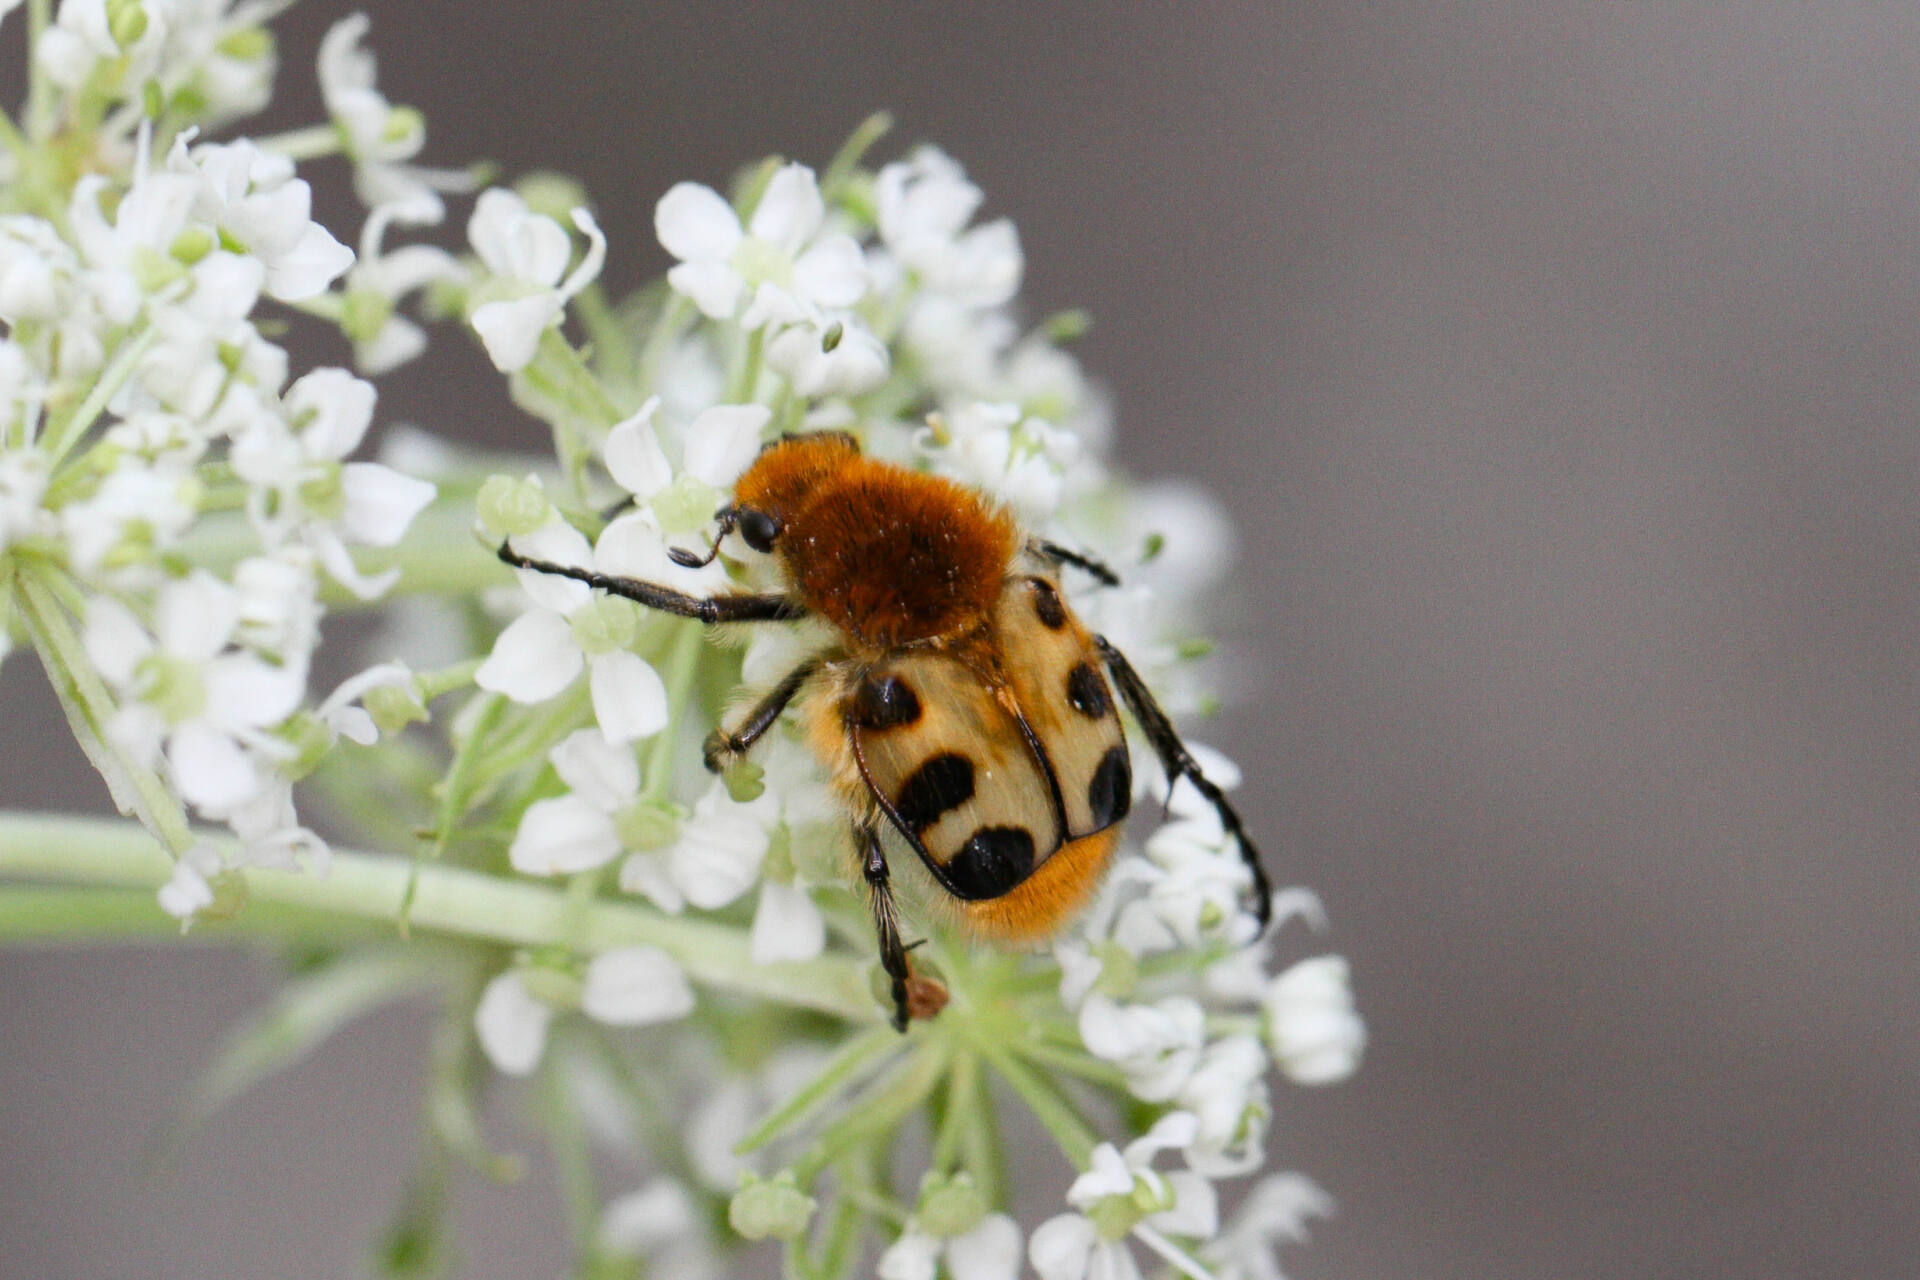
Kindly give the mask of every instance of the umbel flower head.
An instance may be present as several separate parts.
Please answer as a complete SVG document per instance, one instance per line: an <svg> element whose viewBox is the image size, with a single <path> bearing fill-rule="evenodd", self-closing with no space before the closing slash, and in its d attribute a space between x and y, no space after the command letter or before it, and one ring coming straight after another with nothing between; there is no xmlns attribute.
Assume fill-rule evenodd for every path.
<svg viewBox="0 0 1920 1280"><path fill-rule="evenodd" d="M969 943L928 893L901 888L919 1015L903 1033L868 915L870 886L817 741L772 703L750 756L704 742L834 640L820 621L786 621L740 636L606 592L616 577L695 597L780 590L783 570L731 503L765 444L794 433L844 431L872 458L967 485L1039 538L1113 567L1123 585L1065 572L1071 611L1119 646L1173 717L1209 705L1200 625L1230 549L1223 521L1201 495L1134 486L1107 463L1111 407L1075 362L1070 321L1034 322L1020 310L1021 243L956 160L929 146L876 165L877 119L821 167L769 159L725 186L669 184L650 209L601 210L552 177L470 194L466 173L420 167L427 117L381 92L363 15L337 23L315 54L327 119L277 136L240 130L274 90L273 5L190 0L65 0L37 34L0 220L0 658L33 649L114 801L152 836L131 853L25 861L0 837L0 875L143 888L184 928L243 916L305 957L259 1028L211 1078L209 1103L374 1003L430 992L443 1013L428 1069L429 1149L385 1254L397 1275L439 1247L441 1184L455 1166L511 1177L516 1162L489 1149L477 1097L495 1075L522 1080L570 1189L583 1274L727 1275L746 1241L775 1240L795 1275L908 1277L1275 1276L1272 1250L1330 1204L1303 1176L1265 1172L1277 1087L1343 1079L1365 1044L1342 957L1297 954L1325 916L1303 888L1263 901L1221 805L1134 740L1132 824L1089 908L1046 945L1020 949ZM376 377L443 339L477 343L541 433L505 468L420 431L384 430ZM645 225L648 216L672 268L630 299L606 297L607 227ZM300 367L274 337L291 316L336 325L357 369ZM364 663L317 657L337 612L385 606ZM368 207L358 228L328 229L311 216L328 159ZM598 1187L590 1142L654 1171L635 1185ZM1014 1134L1044 1138L1071 1175L1012 1167ZM408 241L448 216L465 220L468 253ZM1239 787L1231 761L1193 743L1208 779ZM316 690L315 670L361 669ZM1057 1210L1023 1224L1016 1201Z"/></svg>

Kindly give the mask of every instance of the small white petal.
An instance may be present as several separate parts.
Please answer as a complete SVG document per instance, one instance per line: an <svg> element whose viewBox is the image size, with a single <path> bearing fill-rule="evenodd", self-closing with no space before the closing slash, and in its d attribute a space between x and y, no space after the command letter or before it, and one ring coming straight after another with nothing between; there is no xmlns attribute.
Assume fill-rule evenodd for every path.
<svg viewBox="0 0 1920 1280"><path fill-rule="evenodd" d="M750 219L748 229L751 235L779 246L793 253L815 233L824 217L824 205L812 170L803 164L789 163L780 168L769 181Z"/></svg>
<svg viewBox="0 0 1920 1280"><path fill-rule="evenodd" d="M728 319L734 314L744 287L744 280L723 261L702 258L681 263L670 269L667 276L670 286L677 292L693 300L702 313L713 319Z"/></svg>
<svg viewBox="0 0 1920 1280"><path fill-rule="evenodd" d="M668 914L679 914L685 907L685 897L673 881L668 860L656 853L634 853L623 861L619 875L619 886L625 892L642 894Z"/></svg>
<svg viewBox="0 0 1920 1280"><path fill-rule="evenodd" d="M953 1280L1017 1280L1021 1255L1021 1233L1015 1220L1006 1214L996 1213L987 1216L971 1231L950 1240L947 1245L947 1262Z"/></svg>
<svg viewBox="0 0 1920 1280"><path fill-rule="evenodd" d="M1093 1223L1081 1214L1069 1213L1054 1217L1034 1230L1028 1246L1028 1258L1041 1280L1086 1280L1090 1255L1098 1239Z"/></svg>
<svg viewBox="0 0 1920 1280"><path fill-rule="evenodd" d="M672 469L659 443L652 421L660 403L660 397L654 396L649 398L637 413L613 427L609 433L605 448L606 465L615 482L642 499L649 498L666 488L672 481Z"/></svg>
<svg viewBox="0 0 1920 1280"><path fill-rule="evenodd" d="M296 247L289 252L276 255L268 261L265 290L271 296L282 301L292 302L312 297L324 291L331 282L347 271L354 261L354 252L339 242L322 225L308 222Z"/></svg>
<svg viewBox="0 0 1920 1280"><path fill-rule="evenodd" d="M1181 1170L1167 1174L1166 1179L1176 1196L1175 1207L1147 1217L1146 1222L1156 1229L1170 1234L1204 1239L1211 1238L1218 1230L1219 1222L1217 1194L1209 1180L1195 1172Z"/></svg>
<svg viewBox="0 0 1920 1280"><path fill-rule="evenodd" d="M157 611L155 632L161 648L171 656L199 661L207 660L224 647L238 620L238 598L233 588L202 569L185 578L171 582L162 589Z"/></svg>
<svg viewBox="0 0 1920 1280"><path fill-rule="evenodd" d="M820 954L825 942L824 922L809 893L796 885L769 880L763 883L751 930L750 955L755 963L764 965L782 961L810 959Z"/></svg>
<svg viewBox="0 0 1920 1280"><path fill-rule="evenodd" d="M910 1225L882 1254L876 1263L875 1274L879 1280L935 1280L941 1241Z"/></svg>
<svg viewBox="0 0 1920 1280"><path fill-rule="evenodd" d="M543 1052L552 1011L550 1007L532 996L516 973L507 973L494 978L484 990L475 1011L475 1028L482 1048L498 1070L510 1075L523 1076L531 1072Z"/></svg>
<svg viewBox="0 0 1920 1280"><path fill-rule="evenodd" d="M658 673L646 660L629 651L619 650L594 656L589 663L590 692L596 720L610 742L627 743L659 732L668 723L668 703L664 684Z"/></svg>
<svg viewBox="0 0 1920 1280"><path fill-rule="evenodd" d="M379 463L354 462L342 467L342 485L345 507L338 521L342 535L349 541L364 545L386 547L397 544L414 518L432 501L438 491L435 484L408 476Z"/></svg>
<svg viewBox="0 0 1920 1280"><path fill-rule="evenodd" d="M490 358L498 370L509 373L518 371L531 361L544 331L561 316L562 304L558 295L550 290L514 300L489 302L477 308L469 321L479 334Z"/></svg>
<svg viewBox="0 0 1920 1280"><path fill-rule="evenodd" d="M816 306L831 309L843 309L853 306L867 292L868 278L865 259L857 242L847 235L825 236L795 261L794 283L798 293Z"/></svg>
<svg viewBox="0 0 1920 1280"><path fill-rule="evenodd" d="M248 753L231 737L204 724L193 721L177 729L167 741L167 760L181 796L194 806L215 813L231 809L253 796L260 788L263 779Z"/></svg>
<svg viewBox="0 0 1920 1280"><path fill-rule="evenodd" d="M532 559L568 567L589 568L592 564L592 550L583 535L556 515L545 525L529 534L514 536L510 542L513 550ZM539 570L521 569L515 573L523 589L538 606L563 614L569 614L592 597L592 589L576 579Z"/></svg>
<svg viewBox="0 0 1920 1280"><path fill-rule="evenodd" d="M135 666L154 651L154 642L138 619L123 605L109 597L96 597L88 601L82 637L83 646L93 664L108 681L122 685L131 681Z"/></svg>
<svg viewBox="0 0 1920 1280"><path fill-rule="evenodd" d="M295 382L284 397L288 416L297 429L302 448L314 459L342 460L357 448L371 424L377 393L373 385L340 369L328 367L313 371Z"/></svg>
<svg viewBox="0 0 1920 1280"><path fill-rule="evenodd" d="M582 1008L596 1020L613 1025L644 1025L683 1017L694 1008L694 996L682 969L666 952L651 946L631 946L604 952L594 958L587 967L582 995Z"/></svg>
<svg viewBox="0 0 1920 1280"><path fill-rule="evenodd" d="M549 752L549 758L561 778L578 796L605 812L611 813L632 802L638 793L640 779L639 768L631 748L613 745L598 729L582 729L572 733Z"/></svg>
<svg viewBox="0 0 1920 1280"><path fill-rule="evenodd" d="M685 468L691 474L716 489L729 489L761 449L760 433L771 419L771 409L759 404L718 405L701 413L689 427L685 447Z"/></svg>
<svg viewBox="0 0 1920 1280"><path fill-rule="evenodd" d="M722 258L731 253L743 235L739 219L732 207L710 187L690 182L680 182L669 190L656 205L655 228L660 242L674 257L684 260Z"/></svg>
<svg viewBox="0 0 1920 1280"><path fill-rule="evenodd" d="M1321 1085L1343 1080L1356 1069L1366 1043L1366 1027L1354 1007L1346 959L1336 954L1305 959L1274 978L1263 1001L1267 1040L1278 1065L1296 1084Z"/></svg>
<svg viewBox="0 0 1920 1280"><path fill-rule="evenodd" d="M568 619L548 610L534 610L522 615L501 632L489 657L474 674L475 683L483 689L503 694L519 703L542 702L569 686L584 667L584 656L574 641Z"/></svg>
<svg viewBox="0 0 1920 1280"><path fill-rule="evenodd" d="M536 801L524 814L509 851L510 865L523 873L541 876L571 874L603 866L622 851L619 836L608 813L579 796L569 795Z"/></svg>

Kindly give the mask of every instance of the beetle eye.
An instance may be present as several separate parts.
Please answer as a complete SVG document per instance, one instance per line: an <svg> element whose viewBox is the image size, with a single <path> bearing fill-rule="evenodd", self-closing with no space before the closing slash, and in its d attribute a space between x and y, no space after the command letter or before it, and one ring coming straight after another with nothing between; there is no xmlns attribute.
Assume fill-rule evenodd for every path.
<svg viewBox="0 0 1920 1280"><path fill-rule="evenodd" d="M743 539L753 550L764 553L771 552L775 540L782 530L781 522L773 515L753 509L741 509L738 514L737 527Z"/></svg>

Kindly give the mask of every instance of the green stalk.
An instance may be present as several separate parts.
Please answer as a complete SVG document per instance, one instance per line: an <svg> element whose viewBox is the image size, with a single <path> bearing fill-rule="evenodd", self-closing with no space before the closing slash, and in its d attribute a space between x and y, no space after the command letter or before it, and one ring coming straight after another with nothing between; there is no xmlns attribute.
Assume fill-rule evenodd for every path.
<svg viewBox="0 0 1920 1280"><path fill-rule="evenodd" d="M48 583L38 573L22 572L16 579L21 615L81 747L106 782L117 807L136 816L175 857L185 852L194 841L182 804L149 768L128 758L110 743L106 728L116 706Z"/></svg>
<svg viewBox="0 0 1920 1280"><path fill-rule="evenodd" d="M632 902L601 900L586 911L579 942L590 953L631 944L657 945L676 959L693 981L714 989L816 1011L859 1023L874 1023L882 1014L867 986L864 966L854 958L833 956L762 966L751 959L747 929L664 915ZM112 820L16 812L0 814L0 875L60 884L156 889L171 876L171 863L140 828ZM412 929L522 947L543 947L567 942L567 904L564 892L525 878L490 875L456 867L433 865L421 869L411 912ZM251 902L279 904L350 921L396 922L410 868L405 860L336 849L328 876L257 867L241 870Z"/></svg>
<svg viewBox="0 0 1920 1280"><path fill-rule="evenodd" d="M64 418L54 420L49 426L45 449L51 464L57 465L90 428L112 398L130 378L138 362L158 338L157 330L150 328L124 338L114 357L76 408Z"/></svg>
<svg viewBox="0 0 1920 1280"><path fill-rule="evenodd" d="M1060 1096L1047 1081L1002 1047L984 1049L986 1058L1021 1098L1076 1167L1084 1170L1089 1165L1091 1153L1100 1140L1067 1100Z"/></svg>
<svg viewBox="0 0 1920 1280"><path fill-rule="evenodd" d="M255 139L256 145L265 150L275 152L297 162L306 161L338 154L345 149L340 129L329 123L292 130Z"/></svg>

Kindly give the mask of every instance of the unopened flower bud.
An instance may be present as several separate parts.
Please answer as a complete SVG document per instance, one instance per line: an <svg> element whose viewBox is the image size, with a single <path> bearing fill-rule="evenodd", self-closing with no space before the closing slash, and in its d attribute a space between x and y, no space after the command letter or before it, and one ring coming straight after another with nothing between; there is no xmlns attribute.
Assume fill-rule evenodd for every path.
<svg viewBox="0 0 1920 1280"><path fill-rule="evenodd" d="M920 1225L928 1234L941 1238L952 1238L971 1232L985 1217L988 1207L984 1197L975 1185L971 1174L961 1171L945 1178L930 1172L922 1181L920 1196L915 1215Z"/></svg>
<svg viewBox="0 0 1920 1280"><path fill-rule="evenodd" d="M742 1173L740 1187L729 1203L729 1221L735 1232L749 1240L773 1239L795 1240L807 1229L817 1202L799 1189L792 1171L784 1171L772 1180L764 1180L749 1172Z"/></svg>
<svg viewBox="0 0 1920 1280"><path fill-rule="evenodd" d="M148 29L148 16L141 0L109 0L106 6L109 30L116 43L123 49L139 41Z"/></svg>
<svg viewBox="0 0 1920 1280"><path fill-rule="evenodd" d="M397 733L411 723L429 721L429 713L415 692L411 682L401 684L379 685L367 690L362 699L362 704L382 735Z"/></svg>
<svg viewBox="0 0 1920 1280"><path fill-rule="evenodd" d="M488 531L500 536L525 535L541 527L548 519L550 504L539 484L532 479L518 480L502 475L493 475L486 480L479 491L477 502L479 518Z"/></svg>

